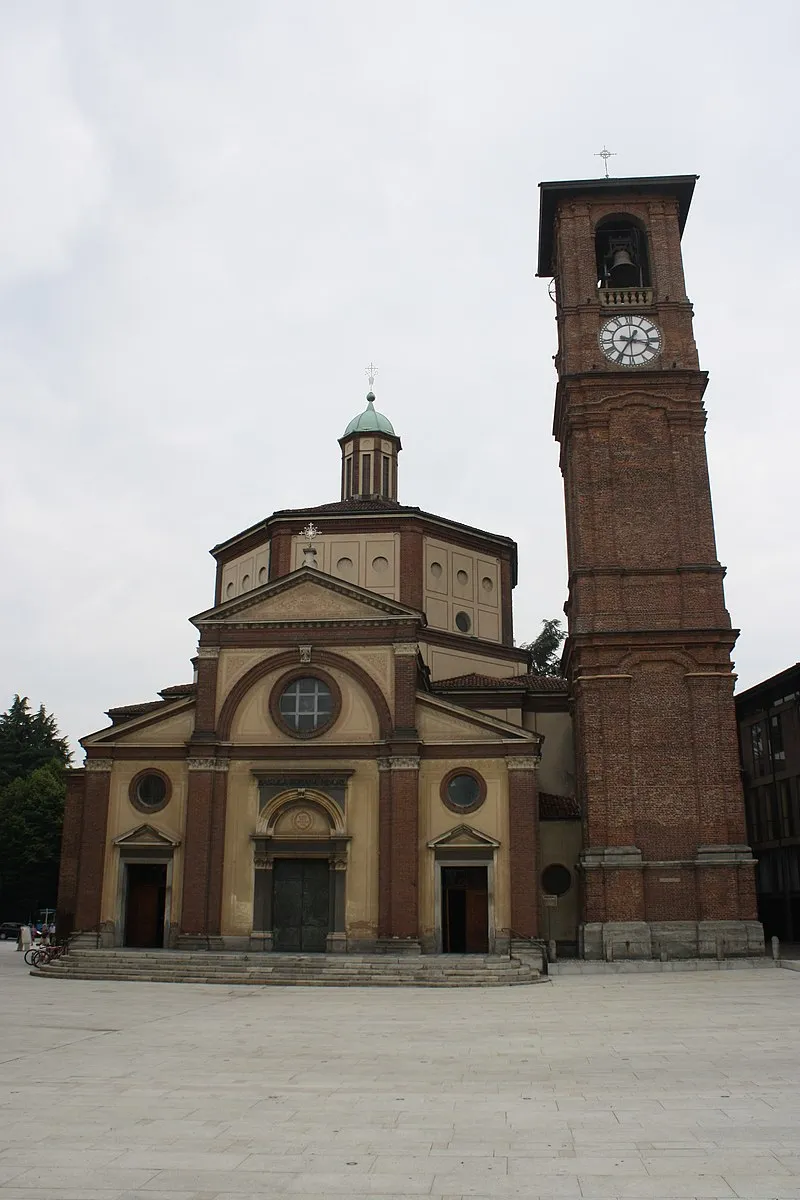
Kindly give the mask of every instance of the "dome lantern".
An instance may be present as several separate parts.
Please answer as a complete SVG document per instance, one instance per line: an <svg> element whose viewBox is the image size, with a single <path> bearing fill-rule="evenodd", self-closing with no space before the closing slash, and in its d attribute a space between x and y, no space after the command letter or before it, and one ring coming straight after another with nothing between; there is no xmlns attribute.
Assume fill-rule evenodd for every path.
<svg viewBox="0 0 800 1200"><path fill-rule="evenodd" d="M375 409L374 378L377 369L371 363L367 370L370 387L366 397L367 407L350 421L339 441L342 451L342 469L341 500L370 497L397 500L397 458L401 444L392 424L386 416Z"/></svg>

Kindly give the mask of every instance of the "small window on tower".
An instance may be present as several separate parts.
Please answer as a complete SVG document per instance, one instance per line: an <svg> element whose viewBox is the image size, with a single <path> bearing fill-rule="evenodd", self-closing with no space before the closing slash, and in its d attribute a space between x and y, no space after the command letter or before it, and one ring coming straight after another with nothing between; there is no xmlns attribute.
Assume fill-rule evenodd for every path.
<svg viewBox="0 0 800 1200"><path fill-rule="evenodd" d="M352 458L348 457L345 462L345 499L351 498L352 493Z"/></svg>
<svg viewBox="0 0 800 1200"><path fill-rule="evenodd" d="M361 461L361 495L367 495L371 494L371 454L363 454Z"/></svg>
<svg viewBox="0 0 800 1200"><path fill-rule="evenodd" d="M382 493L384 497L389 497L390 493L390 458L384 455L382 459Z"/></svg>

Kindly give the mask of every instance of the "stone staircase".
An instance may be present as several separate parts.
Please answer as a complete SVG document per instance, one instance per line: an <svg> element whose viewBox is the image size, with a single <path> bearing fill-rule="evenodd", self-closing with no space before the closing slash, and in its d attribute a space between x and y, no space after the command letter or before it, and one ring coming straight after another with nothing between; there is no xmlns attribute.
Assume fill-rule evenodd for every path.
<svg viewBox="0 0 800 1200"><path fill-rule="evenodd" d="M483 987L534 984L542 978L537 967L516 957L489 955L340 955L114 949L107 950L75 949L53 963L31 971L32 975L51 979L280 986Z"/></svg>

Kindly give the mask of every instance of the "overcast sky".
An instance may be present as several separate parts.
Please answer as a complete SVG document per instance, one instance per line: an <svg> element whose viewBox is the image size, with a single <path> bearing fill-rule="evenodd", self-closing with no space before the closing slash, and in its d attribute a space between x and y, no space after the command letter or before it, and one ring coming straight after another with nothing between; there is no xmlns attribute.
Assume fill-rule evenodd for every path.
<svg viewBox="0 0 800 1200"><path fill-rule="evenodd" d="M339 499L339 435L364 404L364 365L376 361L378 403L402 438L400 500L517 539L521 555L514 624L518 641L535 636L542 618L561 615L566 585L562 487L552 427L556 330L546 282L535 277L539 180L596 177L606 143L614 175L700 174L683 246L702 367L710 371L708 443L720 559L728 566L727 602L741 636L734 655L741 686L748 686L798 660L797 436L798 432L797 4L711 0L631 6L524 1L142 0L42 2L3 0L0 4L0 486L3 563L0 708L18 691L51 710L72 740L103 725L108 706L155 698L158 688L190 679L196 635L186 618L213 603L213 545L276 510Z"/></svg>

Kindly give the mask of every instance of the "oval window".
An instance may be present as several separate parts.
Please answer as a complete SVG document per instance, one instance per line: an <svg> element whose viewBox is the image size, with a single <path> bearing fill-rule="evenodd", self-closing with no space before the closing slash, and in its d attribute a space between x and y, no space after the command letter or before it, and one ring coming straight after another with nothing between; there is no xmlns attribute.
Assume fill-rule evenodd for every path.
<svg viewBox="0 0 800 1200"><path fill-rule="evenodd" d="M467 572L463 570L459 570L456 577L459 584L463 586L467 584L469 579Z"/></svg>
<svg viewBox="0 0 800 1200"><path fill-rule="evenodd" d="M472 622L470 617L465 611L459 611L455 617L455 624L458 630L463 633L467 633L471 630Z"/></svg>
<svg viewBox="0 0 800 1200"><path fill-rule="evenodd" d="M484 779L475 771L458 769L449 773L442 782L440 793L443 803L452 811L463 813L473 811L482 805L487 791Z"/></svg>
<svg viewBox="0 0 800 1200"><path fill-rule="evenodd" d="M151 770L145 770L138 774L131 782L129 796L134 807L144 812L154 812L164 807L169 802L171 789L168 777L159 771Z"/></svg>
<svg viewBox="0 0 800 1200"><path fill-rule="evenodd" d="M572 876L568 868L561 864L550 864L543 871L541 877L542 890L548 895L562 896L569 890L572 884Z"/></svg>

